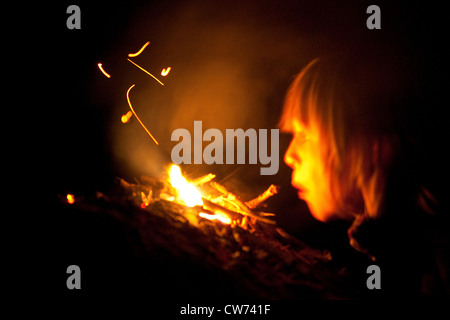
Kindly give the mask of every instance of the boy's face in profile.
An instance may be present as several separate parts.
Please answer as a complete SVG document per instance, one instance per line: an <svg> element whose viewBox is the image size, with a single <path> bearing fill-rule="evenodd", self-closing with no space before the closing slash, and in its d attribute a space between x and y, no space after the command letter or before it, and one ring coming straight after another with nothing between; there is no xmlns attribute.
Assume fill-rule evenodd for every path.
<svg viewBox="0 0 450 320"><path fill-rule="evenodd" d="M312 124L307 130L298 120L294 119L292 124L293 134L293 138L286 152L284 159L286 164L293 169L291 184L298 190L298 196L306 202L312 215L317 219L321 221L327 221L335 216L336 206L330 190L329 178L325 168L325 162L322 155L318 128Z"/></svg>

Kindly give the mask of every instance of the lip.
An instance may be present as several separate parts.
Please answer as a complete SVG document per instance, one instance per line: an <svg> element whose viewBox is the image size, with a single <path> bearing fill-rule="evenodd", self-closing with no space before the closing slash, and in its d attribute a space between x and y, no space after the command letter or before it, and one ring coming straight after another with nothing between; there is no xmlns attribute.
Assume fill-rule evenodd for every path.
<svg viewBox="0 0 450 320"><path fill-rule="evenodd" d="M299 190L298 193L297 192L299 198L305 200L307 192L303 190Z"/></svg>
<svg viewBox="0 0 450 320"><path fill-rule="evenodd" d="M292 185L299 191L297 193L299 197L303 199L308 192L308 191L304 186L299 184L294 184L296 185Z"/></svg>

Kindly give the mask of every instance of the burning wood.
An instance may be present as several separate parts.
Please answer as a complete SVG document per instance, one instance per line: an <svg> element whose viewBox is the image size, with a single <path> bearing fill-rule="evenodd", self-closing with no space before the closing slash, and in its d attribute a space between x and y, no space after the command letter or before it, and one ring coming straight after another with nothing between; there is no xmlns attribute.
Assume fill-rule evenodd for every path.
<svg viewBox="0 0 450 320"><path fill-rule="evenodd" d="M270 197L278 193L278 187L274 185L270 185L270 187L260 195L257 197L245 203L247 206L248 207L252 209L257 207Z"/></svg>
<svg viewBox="0 0 450 320"><path fill-rule="evenodd" d="M216 175L209 174L195 180L197 187L202 186L200 190L196 188L182 176L180 168L176 165L172 165L168 170L166 179L158 179L147 177L141 177L141 183L134 184L118 178L120 184L126 192L130 194L132 200L142 208L153 212L156 206L163 205L165 213L175 220L188 223L193 226L202 229L206 221L212 223L217 234L221 236L225 234L223 230L215 228L221 226L242 230L233 232L233 236L236 241L242 242L243 230L252 233L267 230L263 225L275 225L275 221L267 217L275 214L257 211L249 207L247 203L260 205L263 201L277 192L278 188L272 185L264 192L253 200L246 202L241 201L237 196L229 191L222 185L212 181ZM290 241L297 242L281 228L274 227L274 234ZM326 261L330 260L329 253L324 255L320 254L314 258ZM252 248L246 245L241 248L245 252L249 252ZM314 262L309 258L302 257L300 258L310 264ZM264 257L268 254L260 252L259 255ZM238 258L239 252L232 255ZM295 256L302 255L296 251ZM286 249L290 246L282 247Z"/></svg>
<svg viewBox="0 0 450 320"><path fill-rule="evenodd" d="M159 261L162 266L169 265L175 261L184 261L180 268L192 268L200 277L194 280L205 287L213 287L218 285L203 278L202 270L209 270L219 279L226 274L240 292L245 291L253 298L277 299L303 297L344 297L355 294L342 285L347 279L344 274L331 263L330 253L312 248L287 233L276 225L271 214L250 208L238 196L227 190L225 186L213 181L214 177L210 175L194 180L199 183L195 186L183 177L177 166L173 166L158 179L149 177L142 177L135 182L128 182L119 178L117 191L111 195L99 193L94 198L85 196L79 198L70 206L64 196L63 202L67 210L79 210L96 215L105 213L121 222L126 229L137 233L138 237L131 237L138 248L145 247L145 251L139 251L142 255L151 257L148 268L154 268L153 260ZM179 189L185 187L189 189L194 188L192 200L198 192L201 203L192 203L188 206ZM172 274L161 269L157 275L166 281L172 281ZM258 202L267 196L267 191L258 197ZM184 280L177 277L176 283ZM191 266L188 262L196 263Z"/></svg>
<svg viewBox="0 0 450 320"><path fill-rule="evenodd" d="M200 185L202 185L206 183L211 181L212 180L216 177L214 174L210 173L209 174L198 178L192 181L191 184L195 186Z"/></svg>
<svg viewBox="0 0 450 320"><path fill-rule="evenodd" d="M245 202L241 201L238 196L229 191L222 185L211 180L215 179L215 174L208 174L197 179L192 182L188 182L181 173L181 169L176 165L172 165L168 171L168 178L164 180L158 180L147 177L141 179L146 184L137 186L120 179L121 184L126 188L132 190L136 200L143 209L153 202L162 200L172 202L192 208L197 212L197 217L214 221L215 220L234 226L238 225L244 228L247 224L248 218L258 221L275 225L275 221L267 218L275 214L258 211L251 207ZM276 186L272 186L262 194L253 200L248 202L256 207L269 197L275 194L277 190ZM198 222L193 220L191 216L188 220L197 226Z"/></svg>
<svg viewBox="0 0 450 320"><path fill-rule="evenodd" d="M202 197L203 207L214 212L217 212L228 215L233 221L240 219L242 223L243 217L247 216L262 222L273 224L276 222L275 221L265 218L268 215L254 210L245 203L239 199L239 197L228 190L222 185L216 182L212 181L214 179L214 175L210 174L202 178L201 185L204 189ZM219 192L220 196L214 196L211 191L207 192L204 188L209 187ZM266 192L258 197L260 203L267 199ZM205 184L209 181L208 185ZM273 191L273 188L269 188Z"/></svg>

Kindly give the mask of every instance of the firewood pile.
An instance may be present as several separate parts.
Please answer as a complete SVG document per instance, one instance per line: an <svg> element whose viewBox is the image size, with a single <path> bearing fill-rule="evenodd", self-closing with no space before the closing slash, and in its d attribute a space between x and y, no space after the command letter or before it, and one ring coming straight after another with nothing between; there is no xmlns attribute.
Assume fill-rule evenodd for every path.
<svg viewBox="0 0 450 320"><path fill-rule="evenodd" d="M186 292L178 292L180 296L191 290L197 290L191 286L198 286L203 292L196 295L208 297L214 292L223 290L225 296L230 292L239 292L243 297L260 299L337 298L353 298L357 294L353 288L349 288L345 271L334 264L330 252L314 249L292 236L276 225L275 218L271 214L261 211L263 201L277 192L276 187L272 186L264 193L255 199L245 202L222 186L212 181L213 177L209 176L193 182L202 187L203 206L188 207L176 200L176 192L167 180L142 177L134 182L117 179L116 190L110 194L97 192L95 196L79 198L71 207L89 213L111 216L121 224L137 234L136 247L144 248L138 254L162 265L168 263L167 274L155 275L162 278L176 276L179 291L183 286L183 280L192 289L186 288ZM223 222L218 219L208 219L220 210L231 220ZM185 276L186 267L197 279L186 279L179 275L174 275L178 270ZM233 203L232 207L223 199L231 199ZM206 219L199 214L204 212Z"/></svg>

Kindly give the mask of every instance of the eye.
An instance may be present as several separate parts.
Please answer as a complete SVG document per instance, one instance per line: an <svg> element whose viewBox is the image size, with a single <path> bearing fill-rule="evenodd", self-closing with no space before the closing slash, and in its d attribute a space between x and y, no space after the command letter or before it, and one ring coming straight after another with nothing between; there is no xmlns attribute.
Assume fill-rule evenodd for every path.
<svg viewBox="0 0 450 320"><path fill-rule="evenodd" d="M299 131L295 133L295 139L296 139L298 143L303 143L309 140L310 138L310 137L306 132L302 131Z"/></svg>
<svg viewBox="0 0 450 320"><path fill-rule="evenodd" d="M162 69L161 74L163 76L167 76L169 73L171 69L171 67L167 67L167 68Z"/></svg>

